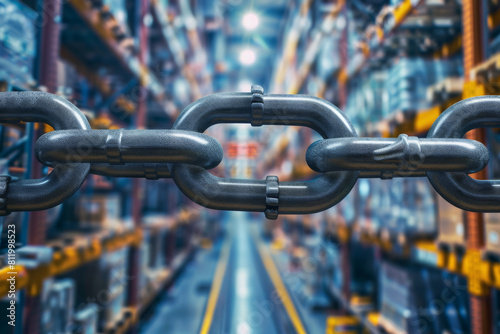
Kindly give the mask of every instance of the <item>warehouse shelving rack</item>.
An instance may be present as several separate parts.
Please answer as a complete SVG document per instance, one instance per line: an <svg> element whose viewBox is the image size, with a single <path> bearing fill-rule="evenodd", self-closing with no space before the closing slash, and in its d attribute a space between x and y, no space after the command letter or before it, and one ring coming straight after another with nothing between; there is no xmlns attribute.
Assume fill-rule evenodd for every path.
<svg viewBox="0 0 500 334"><path fill-rule="evenodd" d="M134 55L127 51L126 47L121 44L116 40L110 27L101 16L96 11L92 9L90 2L82 0L72 0L68 2L87 24L89 28L95 33L112 53L114 57L126 71L133 75L138 82L152 93L154 97L160 100L163 98L164 91L161 85L149 68ZM112 16L112 14L108 14L109 18L106 20L115 20Z"/></svg>
<svg viewBox="0 0 500 334"><path fill-rule="evenodd" d="M422 264L431 265L464 275L468 278L471 308L470 316L472 334L487 333L491 331L489 324L489 311L486 285L497 286L491 274L493 267L491 263L481 260L478 252L484 244L479 236L484 235L484 228L481 215L474 213L467 213L468 249L462 259L454 251L447 253L431 242L418 243L412 246L412 250L406 253L411 254L412 260L433 259ZM449 44L445 45L434 56L445 57L458 51L462 43L465 62L465 77L467 81L473 66L481 62L482 54L477 55L477 50L482 50L481 8L478 8L480 2L463 0L463 36L458 36ZM418 112L413 122L399 125L393 133L385 133L384 136L397 135L401 132L418 134L427 132L434 121L447 107L458 101L458 99L453 99L430 109ZM479 95L474 83L465 83L463 98ZM346 80L340 75L340 84L345 84ZM473 135L473 139L477 139L477 135Z"/></svg>
<svg viewBox="0 0 500 334"><path fill-rule="evenodd" d="M395 258L426 267L440 269L467 278L470 297L471 334L491 333L491 289L500 289L500 264L482 257L484 226L481 214L467 213L467 246L464 252L451 248L443 248L432 240L415 240L402 245L364 235L354 235L351 230L344 226L336 226L335 239L341 250L341 258L349 258L349 243L357 243L373 246L389 258ZM377 124L371 126L372 129L384 129L384 131L373 131L385 137L395 137L402 133L413 135L422 135L428 132L436 118L451 105L465 98L489 94L499 95L500 61L498 54L484 60L484 37L488 27L491 31L500 25L500 11L488 14L487 21L484 17L483 1L462 0L462 30L432 54L435 59L447 58L463 52L465 69L463 87L456 88L452 97L437 99L436 104L430 108L417 111L413 118L396 123L392 120L382 120L381 123L393 122L392 126ZM338 92L344 92L337 101L341 110L345 108L347 83L367 68L371 56L389 35L397 33L397 29L415 9L425 1L402 1L394 11L395 24L386 32L382 26L375 26L376 38L369 41L359 41L359 57L353 57L349 60L355 63L347 63L347 57L340 52L342 60L340 70L335 74ZM339 302L347 313L358 318L370 333L385 333L384 329L379 322L377 312L366 313L358 311L350 302L349 283L341 290L333 285L326 287L329 294ZM284 67L293 67L289 71L298 78L299 85L290 85L292 93L306 92L307 74L294 72L292 54L296 51L297 40L292 40L283 47L283 55L280 64L285 64L276 71L274 84L278 89L283 86L286 75ZM310 178L318 175L307 168L305 162L301 161L292 172L296 177L298 170L301 177ZM274 140L282 145L270 145L285 149L291 141L290 134L297 135L294 130L283 133ZM476 130L468 134L469 138L484 141L482 130ZM310 4L304 0L298 15L306 15ZM440 83L435 87L436 93L448 90L445 83ZM322 83L318 96L322 98L327 83ZM349 271L349 263L344 263L343 271ZM277 151L268 153L270 157L277 155ZM341 41L346 49L345 35ZM484 174L475 176L484 179ZM372 131L368 131L364 135L371 135ZM285 179L291 175L282 175ZM343 0L336 3L343 4Z"/></svg>
<svg viewBox="0 0 500 334"><path fill-rule="evenodd" d="M296 94L300 92L305 83L312 64L317 57L317 48L324 36L322 28L307 42L309 46L313 46L315 52L304 55L302 63L298 65L298 69L294 79L286 85L285 82L286 72L294 69L293 63L295 59L301 31L299 22L307 16L311 7L311 1L303 0L296 15L292 21L291 30L284 42L283 53L277 63L278 65L274 76L273 89L277 91L285 91L290 94ZM393 10L394 23L387 32L380 24L375 26L377 38L369 45L367 41L360 41L359 49L363 51L355 58L357 63L356 67L341 66L340 70L335 74L339 92L345 92L348 81L360 72L367 63L371 56L373 51L379 47L387 37L394 33L399 25L409 16L414 8L424 1L405 0ZM275 149L286 147L292 136L296 136L296 129L292 127L274 140L285 144L272 146L265 156L274 157L279 154ZM325 19L332 22L327 26L333 25L339 15L345 16L345 0L339 0L334 5ZM457 36L457 40L443 46L439 53L449 55L456 53L461 47L461 41ZM309 169L301 166L294 168L302 176L313 175ZM432 119L436 112L436 107L429 111L421 111L426 119ZM322 97L326 86L323 81L318 97ZM347 56L344 51L339 55L346 61ZM345 104L345 95L340 106L342 108ZM451 105L453 100L443 106ZM424 126L431 127L427 121ZM286 179L290 176L283 175L282 178ZM346 41L343 41L345 48L347 48ZM445 109L439 108L439 113ZM425 117L430 113L431 117ZM381 17L382 13L376 16ZM385 132L385 136L390 135Z"/></svg>
<svg viewBox="0 0 500 334"><path fill-rule="evenodd" d="M93 113L98 114L103 108L111 112L104 127L114 129L113 118L122 126L145 128L147 124L147 99L134 97L129 91L137 86L161 105L166 97L162 84L155 73L148 67L149 49L148 41L149 29L145 24L150 13L161 31L166 32L171 25L164 9L160 10L158 1L141 0L133 15L137 15L138 53L131 52L129 37L117 39L113 28L120 25L110 12L106 11L105 15L93 6L90 1L74 0L63 2L56 0L43 0L38 3L30 2L44 18L44 23L40 27L36 62L40 72L33 73L39 85L34 88L60 94L57 79L59 58L66 61L103 97L104 102L94 106ZM18 319L26 319L15 328L18 332L39 333L42 309L40 292L45 281L54 277L59 277L99 259L105 255L126 248L132 251L128 261L129 275L138 278L139 264L139 249L143 243L142 198L143 180L134 180L132 197L133 225L132 229L94 233L71 233L75 240L52 240L47 244L45 224L47 220L45 212L24 213L23 234L19 241L23 245L52 245L54 250L52 260L47 264L35 267L16 266L16 287L20 295L17 301ZM169 264L151 285L147 295L140 296L136 280L129 284L128 300L121 312L121 318L106 326L106 333L127 333L137 328L139 318L155 301L162 291L171 284L197 247L198 240L192 233L189 242L183 249L171 254ZM43 168L34 157L31 149L37 137L47 131L46 127L30 123L22 126L26 134L24 151L28 153L25 168L14 167L26 178L40 178L43 174ZM82 40L77 38L64 38L68 25L61 26L60 18L69 12L75 19L80 30L97 49L81 49ZM195 220L185 213L183 217L164 218L175 222L155 227L172 235L180 224L185 224L192 230ZM119 85L111 85L98 69L102 67L109 68L120 78ZM0 268L0 297L4 297L8 291L5 278L12 272L9 268ZM181 72L187 73L186 58L176 65L181 67ZM164 34L164 43L170 44L172 36ZM87 187L98 189L99 184L90 182ZM101 56L97 59L87 56L98 52ZM197 77L191 76L193 85L197 83ZM93 106L84 105L88 110ZM34 87L21 87L26 90ZM190 51L180 50L183 54Z"/></svg>
<svg viewBox="0 0 500 334"><path fill-rule="evenodd" d="M176 65L181 71L188 81L190 86L191 99L194 101L202 97L199 81L190 68L191 65L187 56L187 52L183 50L181 44L173 26L173 24L167 14L166 9L162 6L160 1L156 0L152 0L150 4L153 18L160 28L160 35L164 44L168 47L173 56L174 61ZM191 52L201 52L199 38L199 37L195 28L191 31L186 33L191 45Z"/></svg>
<svg viewBox="0 0 500 334"><path fill-rule="evenodd" d="M392 252L423 265L437 267L469 278L471 296L473 333L488 333L488 329L483 326L488 323L488 288L500 288L500 264L481 259L480 251L484 243L479 236L484 235L481 215L469 214L468 225L471 236L466 254L462 257L454 252L441 249L431 242L419 241L403 249L376 239L364 239L359 242L375 245L388 254ZM477 51L483 49L481 34L482 11L478 1L464 0L464 21L463 33L434 53L434 57L446 57L463 49L466 61L466 81L462 98L490 93L489 85L496 84L493 79L486 82L477 74L498 60L494 59L482 63L484 56ZM99 257L104 251L138 244L140 238L135 235L126 233L105 241L97 238L86 248L77 251L71 246L59 251L46 277L61 273ZM396 25L387 33L380 26L375 30L378 44L362 44L362 61L353 67L345 66L336 76L341 90L346 89L346 84L363 69L372 52L411 12L420 2L405 0L395 11ZM114 56L132 75L139 84L149 89L155 98L162 99L163 93L156 88L157 82L145 64L145 55L147 48L147 39L142 39L141 44L141 54L128 63L122 51L118 51ZM435 118L460 98L454 98L429 109L417 112L416 119L397 125L393 131L384 133L384 136L393 136L403 132L415 134L421 134L427 132ZM106 30L91 16L90 10L82 0L73 0L69 3L86 20L89 28L112 50L119 49ZM116 92L104 85L98 73L93 72L86 64L61 45L62 57L68 60L83 73L92 73L86 79L106 96L115 96ZM331 289L332 294L337 298L348 312L360 318L370 332L378 333L376 315L368 315L356 311L350 304L348 290L346 295L337 289ZM138 302L134 300L129 307L123 310L123 319L116 324L117 332L125 332L136 324L137 315L143 307L137 308ZM162 17L158 2L152 0L153 16L162 28L164 43L172 43L171 37L168 33L170 23L167 18ZM18 267L18 288L35 289L35 275L25 268ZM44 219L41 213L30 214L30 243L40 244L44 242L43 238L38 238L37 219ZM145 127L145 103L139 100L137 122L137 127ZM49 68L44 72L56 71L53 62L45 61L51 57L51 50L44 50L40 62ZM40 83L53 93L58 90L50 78L41 76ZM135 231L140 235L140 207L136 204L134 208ZM488 21L490 28L497 26L500 19L500 11L489 16ZM35 165L30 172L31 163L23 171L35 177L40 176L41 166ZM134 188L134 203L139 203L141 182L137 181ZM50 31L54 27L49 24L43 30L54 39L58 30ZM285 51L295 53L297 41L291 40ZM37 311L36 302L31 301L27 311L34 315ZM338 231L340 235L349 236L343 240L344 246L348 240L352 240L349 231ZM312 2L305 0L301 12L303 16L307 11ZM285 54L282 61L285 69L290 63L290 54ZM288 91L298 92L303 85L302 80ZM184 58L176 64L187 72ZM157 284L164 286L169 281L168 275ZM160 289L154 291L147 300L152 300ZM187 255L183 252L179 259L180 264ZM147 5L147 1L142 0L143 12ZM35 136L30 134L28 142L32 143ZM143 34L147 35L147 27L141 27ZM342 247L345 257L349 247ZM5 270L0 270L0 278L6 274ZM289 140L290 133L285 133L284 139ZM133 111L136 105L129 106L128 110ZM191 78L192 83L197 83L197 78ZM36 160L30 157L31 161L36 165ZM281 76L276 74L277 82ZM281 149L284 145L275 145ZM44 43L52 48L51 43ZM30 126L26 128L34 132ZM46 0L48 4L54 1ZM341 11L336 9L335 14Z"/></svg>
<svg viewBox="0 0 500 334"><path fill-rule="evenodd" d="M340 302L342 308L346 310L351 314L358 318L364 328L368 330L372 334L383 334L382 330L378 328L379 318L378 313L374 312L361 312L352 306L350 302L346 299L341 291L332 284L332 285L324 287L331 295L335 299Z"/></svg>
<svg viewBox="0 0 500 334"><path fill-rule="evenodd" d="M426 266L430 264L443 269L466 276L468 280L470 299L470 306L471 334L491 333L489 318L490 314L488 286L498 288L498 281L495 275L499 269L498 264L485 261L481 259L480 251L484 245L484 225L481 214L475 213L467 213L467 249L463 258L454 252L446 252L431 242L418 243L412 246L411 255L416 256L413 260L430 259L434 261L425 261ZM445 57L457 52L463 43L463 48L465 63L465 84L462 98L466 98L479 95L484 95L485 91L480 89L475 81L470 80L472 69L482 62L483 54L479 51L484 49L483 40L484 35L481 2L479 1L463 0L463 35L459 35L451 43L444 46L435 56L440 57ZM428 110L418 112L414 121L410 124L402 124L390 135L396 135L400 132L421 133L427 132L434 121L447 107L458 101L458 99L453 99ZM482 140L481 131L476 130L471 133L470 138Z"/></svg>
<svg viewBox="0 0 500 334"><path fill-rule="evenodd" d="M104 253L118 250L131 245L138 246L141 241L141 231L125 231L114 236L108 237L102 234L93 235L86 235L86 240L85 244L77 245L69 245L55 251L52 261L44 267L28 269L21 265L16 267L18 274L18 279L16 287L19 290L26 288L30 295L38 295L41 290L41 285L45 279L60 275L101 257ZM7 278L10 270L8 267L0 269L0 278ZM0 297L6 296L8 291L7 286L3 285L0 288ZM58 244L56 239L52 244Z"/></svg>
<svg viewBox="0 0 500 334"><path fill-rule="evenodd" d="M355 58L356 62L354 66L347 64L347 66L343 66L337 76L337 81L344 87L350 79L358 73L359 73L373 53L384 41L389 36L397 29L419 4L423 2L422 0L404 0L394 9L393 13L394 23L385 29L381 24L377 24L374 28L376 39L368 42L364 41L361 42L361 46L359 47L362 51L359 58ZM380 13L377 17L376 21L383 22L384 13ZM365 31L365 36L369 36L368 31Z"/></svg>

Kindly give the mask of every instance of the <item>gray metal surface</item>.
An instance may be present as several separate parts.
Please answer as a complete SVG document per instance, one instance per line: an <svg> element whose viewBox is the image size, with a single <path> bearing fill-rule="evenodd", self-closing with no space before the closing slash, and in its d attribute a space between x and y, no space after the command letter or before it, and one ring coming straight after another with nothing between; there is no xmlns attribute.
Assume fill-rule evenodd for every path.
<svg viewBox="0 0 500 334"><path fill-rule="evenodd" d="M206 135L193 132L174 130L120 130L68 130L56 131L45 134L38 139L35 145L35 153L38 160L49 166L53 166L59 163L77 162L104 163L119 165L126 163L184 163L197 165L209 169L217 166L223 158L223 150L220 144L214 139Z"/></svg>
<svg viewBox="0 0 500 334"><path fill-rule="evenodd" d="M61 203L78 189L86 178L90 165L85 163L73 164L64 163L56 165L51 173L41 179L31 180L13 180L9 182L7 195L3 214L13 211L28 211L48 209ZM39 122L49 124L56 130L69 129L90 130L90 125L79 109L65 99L52 94L40 92L6 92L0 94L0 122Z"/></svg>
<svg viewBox="0 0 500 334"><path fill-rule="evenodd" d="M464 210L476 212L500 212L500 180L476 180L472 178L465 173L451 172L428 172L427 175L432 185L439 194L450 203ZM433 125L428 134L427 138L461 138L470 130L483 127L500 127L500 96L482 96L468 99L459 102L453 105L440 115Z"/></svg>
<svg viewBox="0 0 500 334"><path fill-rule="evenodd" d="M143 178L154 180L164 178L171 178L171 174L167 164L163 163L130 163L123 165L111 165L107 163L92 163L89 173L111 177Z"/></svg>
<svg viewBox="0 0 500 334"><path fill-rule="evenodd" d="M173 164L170 168L174 180L183 193L195 202L208 208L223 210L252 211L264 212L268 207L266 203L266 180L243 180L216 177L199 167L182 164ZM258 121L265 125L283 125L306 126L312 128L325 138L340 137L358 137L350 122L341 111L329 102L312 96L296 95L263 95L263 114L258 116ZM336 204L346 196L355 184L359 172L355 171L328 172L313 181L279 182L279 206L277 212L285 214L304 214L322 211ZM202 132L212 125L220 123L252 123L254 113L252 109L253 93L221 93L208 96L193 103L184 110L174 124L173 129Z"/></svg>
<svg viewBox="0 0 500 334"><path fill-rule="evenodd" d="M310 146L306 154L306 161L313 170L321 172L349 170L386 172L387 171L404 171L408 172L404 177L411 176L411 171L457 171L469 173L473 173L482 169L487 165L489 156L487 148L479 142L473 140L463 139L420 138L401 135L397 138L340 138L320 140Z"/></svg>
<svg viewBox="0 0 500 334"><path fill-rule="evenodd" d="M474 180L466 174L476 172L487 166L489 156L484 144L461 138L474 127L500 127L500 96L476 97L459 102L449 108L437 119L426 138L422 139L401 135L396 139L372 138L359 138L350 122L340 110L325 100L306 95L264 95L261 86L252 86L252 93L225 93L210 95L189 105L177 119L172 130L92 130L83 114L68 101L55 95L39 92L16 92L0 93L0 122L40 122L49 124L56 130L41 137L35 145L36 156L42 162L55 168L50 174L39 180L21 180L5 178L0 203L0 216L13 211L30 211L47 209L61 203L80 187L89 171L95 174L124 177L144 177L150 179L172 177L179 188L192 200L210 209L265 212L268 218L275 219L278 214L307 214L325 210L341 201L350 191L358 178L377 177L381 178L427 176L438 193L449 202L463 210L483 212L500 212L500 180ZM312 181L280 182L277 177L270 176L265 180L251 180L219 178L204 170L217 166L222 159L223 149L216 140L201 133L209 127L220 123L249 123L255 126L265 125L306 126L318 132L324 139L312 144L308 150L306 158L311 168L324 174Z"/></svg>

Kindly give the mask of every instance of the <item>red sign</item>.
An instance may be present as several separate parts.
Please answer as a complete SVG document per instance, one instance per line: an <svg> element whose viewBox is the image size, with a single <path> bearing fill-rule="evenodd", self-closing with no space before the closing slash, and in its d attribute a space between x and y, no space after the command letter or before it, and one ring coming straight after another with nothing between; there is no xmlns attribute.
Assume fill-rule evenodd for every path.
<svg viewBox="0 0 500 334"><path fill-rule="evenodd" d="M255 159L258 155L258 143L256 142L241 143L235 142L229 142L226 146L226 154L229 158L234 159L241 157L245 157L251 159Z"/></svg>

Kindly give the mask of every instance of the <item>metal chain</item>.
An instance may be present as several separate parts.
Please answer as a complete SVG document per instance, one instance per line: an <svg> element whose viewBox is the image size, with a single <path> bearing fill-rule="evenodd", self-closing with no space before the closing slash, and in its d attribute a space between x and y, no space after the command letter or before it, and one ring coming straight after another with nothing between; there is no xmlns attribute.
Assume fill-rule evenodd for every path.
<svg viewBox="0 0 500 334"><path fill-rule="evenodd" d="M40 162L55 169L41 180L19 180L1 175L0 216L15 211L41 210L60 204L80 187L88 173L117 177L172 178L184 194L197 203L212 209L265 212L267 219L276 219L279 214L305 214L325 210L341 201L350 191L358 178L427 177L440 195L456 206L469 211L500 212L500 180L475 180L466 175L483 169L489 161L488 149L479 142L462 138L467 131L480 127L500 127L500 96L476 97L459 102L449 108L437 119L426 138L410 137L404 134L396 138L360 138L346 116L332 104L319 98L302 95L265 95L261 86L253 86L250 93L221 93L208 96L189 105L181 114L171 130L92 130L82 113L71 103L54 95L38 92L0 93L0 122L24 121L29 122L42 122L52 125L55 130L40 137L35 145L35 155ZM223 158L223 149L216 140L202 133L209 127L218 123L248 123L253 126L270 125L289 125L310 127L325 138L310 145L305 156L309 167L323 175L313 180L305 182L280 182L276 176L269 176L264 180L225 179L214 176L206 170L217 166Z"/></svg>
<svg viewBox="0 0 500 334"><path fill-rule="evenodd" d="M396 138L339 138L322 140L314 143L309 147L306 153L306 161L313 170L320 172L350 170L378 172L381 178L391 178L395 176L393 172L406 172L405 177L422 176L421 172L435 171L440 172L461 172L474 173L482 169L487 165L489 156L486 147L481 143L465 139L427 138L409 137L405 133ZM412 176L412 172L419 173Z"/></svg>
<svg viewBox="0 0 500 334"><path fill-rule="evenodd" d="M8 213L6 210L7 197L9 184L12 178L9 176L0 176L0 215L7 215Z"/></svg>
<svg viewBox="0 0 500 334"><path fill-rule="evenodd" d="M266 176L266 206L265 215L267 219L275 220L278 216L279 200L279 180L277 176Z"/></svg>
<svg viewBox="0 0 500 334"><path fill-rule="evenodd" d="M186 131L174 130L128 130L121 129L113 130L63 130L46 133L38 139L35 145L35 156L39 161L48 166L53 166L59 163L106 163L112 165L122 165L126 163L184 163L196 165L209 169L217 166L223 158L223 150L221 146L215 139L204 134Z"/></svg>

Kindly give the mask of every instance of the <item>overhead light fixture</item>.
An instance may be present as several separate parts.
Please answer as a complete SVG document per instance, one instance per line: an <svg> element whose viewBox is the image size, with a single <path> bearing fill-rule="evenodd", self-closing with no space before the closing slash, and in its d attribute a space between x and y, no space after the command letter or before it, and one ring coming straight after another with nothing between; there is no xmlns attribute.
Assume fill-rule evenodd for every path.
<svg viewBox="0 0 500 334"><path fill-rule="evenodd" d="M252 65L255 61L256 60L256 56L254 51L250 49L244 49L240 54L239 59L240 63L246 66Z"/></svg>
<svg viewBox="0 0 500 334"><path fill-rule="evenodd" d="M245 29L250 31L256 29L259 24L259 18L256 14L252 12L247 12L243 17L242 24Z"/></svg>

